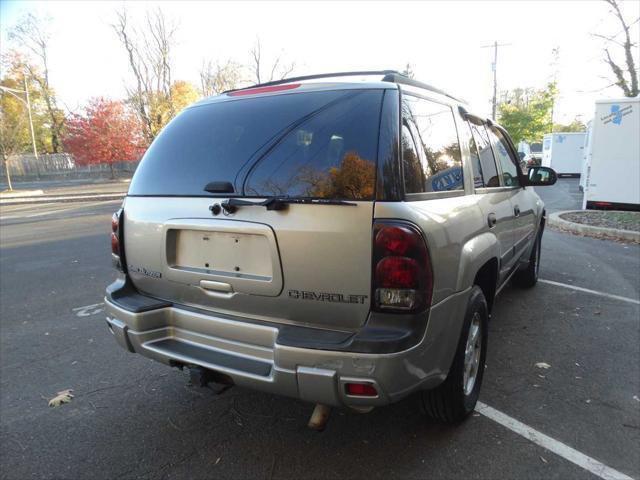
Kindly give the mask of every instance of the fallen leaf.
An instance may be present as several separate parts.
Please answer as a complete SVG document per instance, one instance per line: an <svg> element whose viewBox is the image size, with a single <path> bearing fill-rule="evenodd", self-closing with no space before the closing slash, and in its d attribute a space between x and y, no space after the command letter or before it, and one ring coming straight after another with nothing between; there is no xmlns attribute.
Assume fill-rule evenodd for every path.
<svg viewBox="0 0 640 480"><path fill-rule="evenodd" d="M634 395L633 398L635 400L639 402L640 402L640 398L636 395Z"/></svg>
<svg viewBox="0 0 640 480"><path fill-rule="evenodd" d="M221 460L221 457L217 458L217 459L215 463L216 466Z"/></svg>
<svg viewBox="0 0 640 480"><path fill-rule="evenodd" d="M591 403L591 399L587 399L586 402L586 403L590 404L588 403Z"/></svg>
<svg viewBox="0 0 640 480"><path fill-rule="evenodd" d="M72 388L58 392L56 396L50 399L48 403L49 407L57 407L65 403L69 403L74 396L71 392L73 392Z"/></svg>
<svg viewBox="0 0 640 480"><path fill-rule="evenodd" d="M535 364L535 367L545 369L549 369L551 366L547 363L543 362L539 362Z"/></svg>
<svg viewBox="0 0 640 480"><path fill-rule="evenodd" d="M576 362L575 365L575 366L580 367L581 365L580 364Z"/></svg>
<svg viewBox="0 0 640 480"><path fill-rule="evenodd" d="M546 463L545 464L549 462L543 457L541 456L539 457L542 461L542 462Z"/></svg>

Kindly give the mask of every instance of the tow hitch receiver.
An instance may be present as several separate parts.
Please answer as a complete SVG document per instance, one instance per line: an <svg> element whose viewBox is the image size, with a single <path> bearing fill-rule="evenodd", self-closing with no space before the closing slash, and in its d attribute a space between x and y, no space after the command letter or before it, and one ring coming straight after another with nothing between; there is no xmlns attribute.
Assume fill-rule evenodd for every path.
<svg viewBox="0 0 640 480"><path fill-rule="evenodd" d="M195 365L188 365L189 373L189 381L192 386L204 388L209 388L217 394L221 394L230 388L234 385L233 380L227 375L200 367Z"/></svg>

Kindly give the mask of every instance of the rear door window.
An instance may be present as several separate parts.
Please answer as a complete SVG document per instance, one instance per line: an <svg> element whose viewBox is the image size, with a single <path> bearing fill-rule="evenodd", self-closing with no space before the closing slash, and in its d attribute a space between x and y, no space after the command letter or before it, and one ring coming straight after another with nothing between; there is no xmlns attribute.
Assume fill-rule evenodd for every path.
<svg viewBox="0 0 640 480"><path fill-rule="evenodd" d="M475 139L472 133L469 137L469 148L471 164L473 173L474 187L477 188L482 188L485 186L483 178L482 166L480 160L479 151ZM471 132L471 124L467 123L469 126Z"/></svg>
<svg viewBox="0 0 640 480"><path fill-rule="evenodd" d="M492 127L488 129L495 155L501 166L503 181L503 186L515 187L520 185L517 166L517 161L513 155L509 146L503 134L497 129Z"/></svg>
<svg viewBox="0 0 640 480"><path fill-rule="evenodd" d="M490 142L489 137L484 125L480 125L470 122L469 124L471 128L473 137L477 147L483 183L485 187L499 187L500 183L496 163Z"/></svg>
<svg viewBox="0 0 640 480"><path fill-rule="evenodd" d="M186 110L169 123L148 149L132 180L128 195L171 196L210 196L203 188L210 182L231 182L236 194L243 194L243 180L250 168L255 165L247 184L247 195L269 195L273 194L327 196L339 195L348 198L368 198L373 196L373 190L382 90L338 90L274 95L230 100L195 106Z"/></svg>
<svg viewBox="0 0 640 480"><path fill-rule="evenodd" d="M302 122L280 139L277 145L263 158L259 161L247 178L245 192L249 196L283 196L367 200L374 197L375 174L381 102L380 91L371 90L351 93L346 97L334 103Z"/></svg>
<svg viewBox="0 0 640 480"><path fill-rule="evenodd" d="M409 95L403 95L402 109L403 123L411 126L416 135L415 141L419 151L420 159L420 174L416 174L413 169L405 170L405 193L418 193L460 190L464 189L460 147L454 118L452 110L449 106Z"/></svg>

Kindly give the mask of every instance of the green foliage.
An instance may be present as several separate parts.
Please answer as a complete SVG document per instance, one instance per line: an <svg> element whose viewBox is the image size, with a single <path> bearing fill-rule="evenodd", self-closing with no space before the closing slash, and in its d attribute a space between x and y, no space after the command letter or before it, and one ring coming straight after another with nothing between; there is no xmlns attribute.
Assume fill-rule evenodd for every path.
<svg viewBox="0 0 640 480"><path fill-rule="evenodd" d="M51 120L41 87L43 80L42 75L39 70L19 55L12 53L3 57L3 75L0 79L0 85L16 90L25 91L25 75L27 82L27 87L29 91L36 144L39 153L50 153L54 150L52 144ZM28 113L24 93L13 92L15 96L7 92L0 92L0 146L3 154L9 155L24 153L32 153L33 151L29 128ZM64 117L62 110L54 109L55 118L62 124Z"/></svg>
<svg viewBox="0 0 640 480"><path fill-rule="evenodd" d="M498 107L499 116L498 121L510 134L515 144L523 140L529 142L540 141L545 133L549 133L552 128L552 112L554 101L557 91L555 83L549 83L546 88L538 90L530 89L517 89L503 94L503 98Z"/></svg>
<svg viewBox="0 0 640 480"><path fill-rule="evenodd" d="M585 132L587 128L583 122L576 118L571 122L567 124L553 124L553 132Z"/></svg>

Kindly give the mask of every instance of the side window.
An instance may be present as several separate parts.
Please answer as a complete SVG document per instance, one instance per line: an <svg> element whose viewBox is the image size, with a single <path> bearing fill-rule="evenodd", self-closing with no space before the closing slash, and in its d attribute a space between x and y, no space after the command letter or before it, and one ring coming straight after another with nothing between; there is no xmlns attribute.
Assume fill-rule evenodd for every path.
<svg viewBox="0 0 640 480"><path fill-rule="evenodd" d="M414 172L405 170L405 185L407 193L439 192L463 189L463 175L460 149L457 132L452 110L449 106L404 94L402 108L403 124L415 126L415 142L419 151L420 165L420 171L419 180L410 177Z"/></svg>
<svg viewBox="0 0 640 480"><path fill-rule="evenodd" d="M502 171L503 183L506 186L519 186L520 182L518 177L517 160L513 157L508 144L502 133L493 127L488 129L494 151L497 159L500 163Z"/></svg>
<svg viewBox="0 0 640 480"><path fill-rule="evenodd" d="M471 124L467 123L470 129L469 142L469 147L470 157L473 173L474 184L475 188L481 188L485 186L483 178L482 167L480 159L479 152L477 145L472 133L472 129Z"/></svg>
<svg viewBox="0 0 640 480"><path fill-rule="evenodd" d="M484 126L470 123L473 137L477 146L483 181L485 187L499 187L500 185L496 164L492 149L490 144L488 135Z"/></svg>

